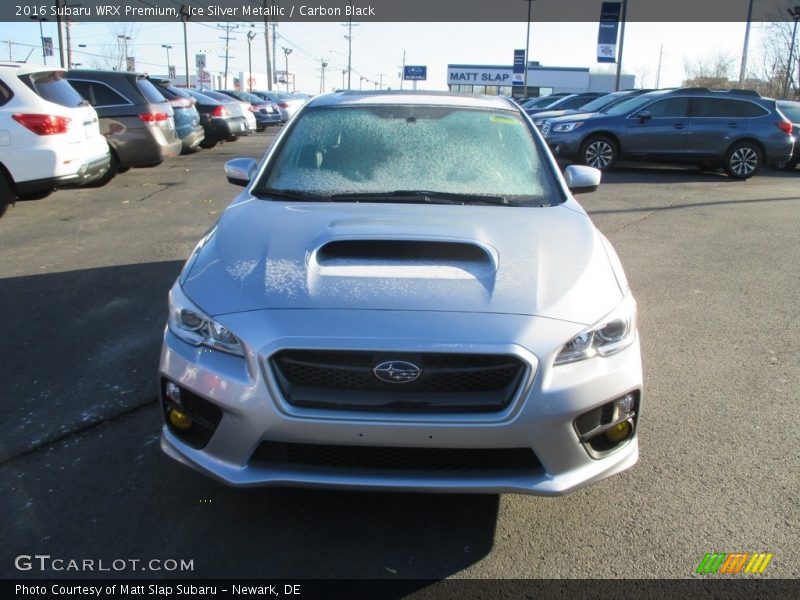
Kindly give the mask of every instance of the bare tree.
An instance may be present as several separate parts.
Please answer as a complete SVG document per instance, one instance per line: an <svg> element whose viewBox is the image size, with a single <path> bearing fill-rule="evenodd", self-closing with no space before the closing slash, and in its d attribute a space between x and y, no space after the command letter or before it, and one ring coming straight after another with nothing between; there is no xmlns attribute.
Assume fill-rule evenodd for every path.
<svg viewBox="0 0 800 600"><path fill-rule="evenodd" d="M798 49L795 45L794 56L791 68L789 64L789 53L791 48L794 23L790 22L772 22L765 25L761 39L760 63L753 68L748 69L747 86L757 90L761 95L777 98L781 97L788 69L790 73L790 86L788 96L796 99L800 94L800 83L797 76L797 65Z"/></svg>
<svg viewBox="0 0 800 600"><path fill-rule="evenodd" d="M730 79L733 73L735 62L735 58L729 53L718 52L710 57L693 60L684 57L684 65L685 79L683 83L683 87L731 88Z"/></svg>
<svg viewBox="0 0 800 600"><path fill-rule="evenodd" d="M132 48L140 28L139 24L132 22L115 22L106 24L109 31L110 42L102 47L98 55L92 57L93 67L98 69L115 70L124 70L127 68L126 61L126 48L128 56L133 56Z"/></svg>

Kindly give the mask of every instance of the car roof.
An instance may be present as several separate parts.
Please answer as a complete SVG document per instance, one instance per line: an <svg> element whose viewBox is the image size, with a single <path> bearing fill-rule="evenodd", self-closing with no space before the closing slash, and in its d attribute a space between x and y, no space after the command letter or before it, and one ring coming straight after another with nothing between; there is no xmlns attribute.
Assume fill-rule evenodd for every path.
<svg viewBox="0 0 800 600"><path fill-rule="evenodd" d="M475 108L483 108L518 111L518 107L502 96L477 95L430 91L342 91L316 96L307 102L308 107L319 107L363 105L395 105L399 104L412 105L430 105Z"/></svg>

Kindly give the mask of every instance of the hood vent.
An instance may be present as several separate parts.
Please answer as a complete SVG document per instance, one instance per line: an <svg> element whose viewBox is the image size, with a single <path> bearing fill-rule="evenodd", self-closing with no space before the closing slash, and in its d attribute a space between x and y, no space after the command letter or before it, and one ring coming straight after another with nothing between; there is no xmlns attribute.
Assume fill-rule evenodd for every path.
<svg viewBox="0 0 800 600"><path fill-rule="evenodd" d="M346 276L409 277L431 277L448 279L481 278L491 274L496 270L496 261L490 251L474 243L450 241L363 239L359 240L341 240L328 242L313 253L310 266L322 274Z"/></svg>

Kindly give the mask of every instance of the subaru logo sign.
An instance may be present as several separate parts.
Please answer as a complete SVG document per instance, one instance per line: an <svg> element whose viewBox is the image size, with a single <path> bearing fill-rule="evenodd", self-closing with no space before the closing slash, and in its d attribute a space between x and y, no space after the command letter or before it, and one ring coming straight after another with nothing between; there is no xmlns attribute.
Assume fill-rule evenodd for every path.
<svg viewBox="0 0 800 600"><path fill-rule="evenodd" d="M406 361L386 361L375 366L373 370L374 374L379 380L390 383L408 383L417 380L420 376L422 371L418 366Z"/></svg>

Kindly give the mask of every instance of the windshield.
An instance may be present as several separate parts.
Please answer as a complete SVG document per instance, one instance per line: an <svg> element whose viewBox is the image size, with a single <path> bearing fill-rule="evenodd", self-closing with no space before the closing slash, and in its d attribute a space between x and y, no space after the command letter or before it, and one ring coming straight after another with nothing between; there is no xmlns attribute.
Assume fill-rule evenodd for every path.
<svg viewBox="0 0 800 600"><path fill-rule="evenodd" d="M399 191L428 191L477 196L486 195L501 197L511 203L548 203L561 201L554 194L555 186L550 169L527 126L515 112L431 106L381 105L364 107L334 107L314 109L301 114L268 170L254 188L254 193L269 194L271 190L303 194L314 198L359 194L389 194Z"/></svg>
<svg viewBox="0 0 800 600"><path fill-rule="evenodd" d="M596 112L606 107L622 101L628 94L627 92L618 92L602 96L595 99L580 107L582 112Z"/></svg>
<svg viewBox="0 0 800 600"><path fill-rule="evenodd" d="M626 114L653 100L653 98L648 96L648 93L640 96L636 96L623 101L611 107L604 112L609 115L617 116Z"/></svg>

